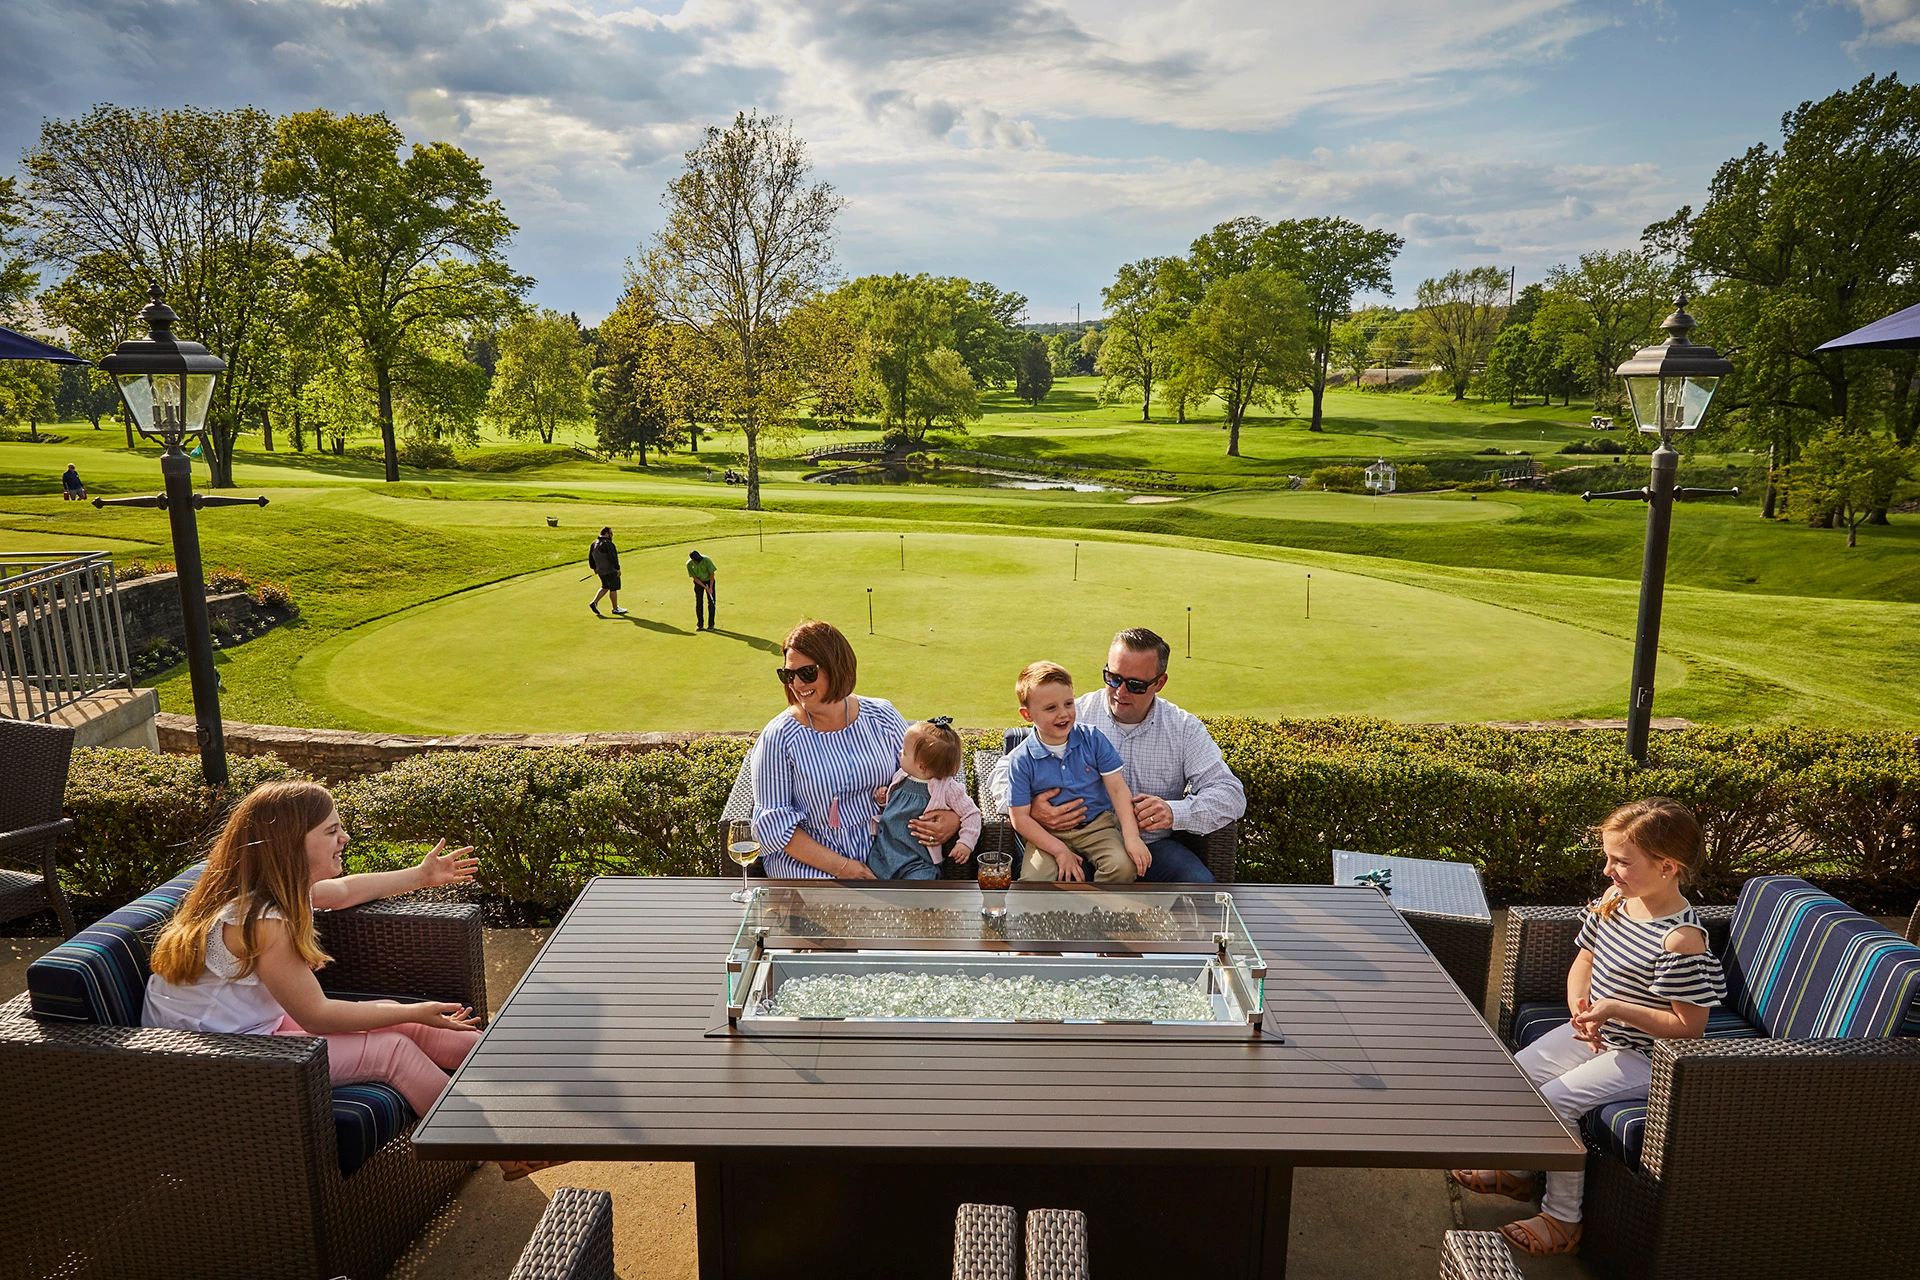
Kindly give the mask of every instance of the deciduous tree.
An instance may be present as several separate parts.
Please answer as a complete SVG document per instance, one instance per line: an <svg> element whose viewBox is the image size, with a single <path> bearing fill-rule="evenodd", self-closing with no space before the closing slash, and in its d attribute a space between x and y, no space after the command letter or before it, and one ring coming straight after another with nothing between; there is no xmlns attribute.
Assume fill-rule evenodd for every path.
<svg viewBox="0 0 1920 1280"><path fill-rule="evenodd" d="M1190 291L1187 264L1179 258L1157 257L1123 265L1102 295L1107 327L1096 370L1106 375L1101 392L1103 400L1132 389L1140 393L1142 422L1150 422L1154 387L1164 377L1173 358L1172 344L1191 307L1184 299Z"/></svg>
<svg viewBox="0 0 1920 1280"><path fill-rule="evenodd" d="M1276 272L1256 269L1216 279L1194 310L1188 329L1192 353L1210 371L1212 388L1225 405L1229 435L1228 456L1239 456L1239 434L1247 408L1272 404L1277 395L1290 405L1293 395L1306 386L1309 375L1309 323L1304 289L1289 277Z"/></svg>
<svg viewBox="0 0 1920 1280"><path fill-rule="evenodd" d="M1350 315L1354 295L1365 292L1389 293L1392 287L1391 264L1406 242L1396 233L1369 229L1344 218L1322 217L1278 222L1264 229L1255 240L1256 258L1263 267L1289 275L1302 285L1307 309L1312 406L1309 430L1322 432L1324 393L1328 369L1333 360L1333 327Z"/></svg>
<svg viewBox="0 0 1920 1280"><path fill-rule="evenodd" d="M936 425L943 425L953 430L964 432L969 423L980 418L977 387L959 352L943 347L931 352L921 369L916 370L909 392L909 409L911 422L920 425L915 439L924 439L926 432Z"/></svg>
<svg viewBox="0 0 1920 1280"><path fill-rule="evenodd" d="M1495 266L1454 270L1437 279L1424 280L1418 288L1414 338L1416 349L1441 371L1454 392L1454 400L1464 399L1471 380L1500 330L1503 309L1500 300L1507 290L1507 276Z"/></svg>
<svg viewBox="0 0 1920 1280"><path fill-rule="evenodd" d="M538 309L514 321L499 337L499 360L488 398L489 415L515 437L537 435L543 443L551 444L560 425L578 423L588 419L587 382L591 361L576 320L550 309Z"/></svg>
<svg viewBox="0 0 1920 1280"><path fill-rule="evenodd" d="M1016 396L1037 409L1052 387L1054 378L1048 353L1044 342L1036 333L1029 336L1016 368Z"/></svg>
<svg viewBox="0 0 1920 1280"><path fill-rule="evenodd" d="M1790 469L1790 482L1798 499L1809 508L1812 516L1822 523L1828 514L1847 528L1847 548L1857 545L1857 528L1866 514L1886 508L1898 484L1911 472L1913 452L1888 438L1852 430L1838 420L1806 443L1798 463Z"/></svg>

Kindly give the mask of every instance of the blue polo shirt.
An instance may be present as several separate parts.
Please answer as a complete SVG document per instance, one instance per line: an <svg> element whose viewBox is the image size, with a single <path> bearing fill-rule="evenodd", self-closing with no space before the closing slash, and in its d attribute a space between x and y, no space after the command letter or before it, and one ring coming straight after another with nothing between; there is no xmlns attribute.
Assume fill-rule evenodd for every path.
<svg viewBox="0 0 1920 1280"><path fill-rule="evenodd" d="M1057 807L1079 798L1085 805L1085 820L1089 822L1112 809L1102 776L1122 771L1124 764L1116 748L1102 732L1076 723L1069 733L1063 756L1056 757L1035 733L1030 733L1009 759L1010 806L1030 805L1034 795L1058 787L1061 793L1048 802Z"/></svg>

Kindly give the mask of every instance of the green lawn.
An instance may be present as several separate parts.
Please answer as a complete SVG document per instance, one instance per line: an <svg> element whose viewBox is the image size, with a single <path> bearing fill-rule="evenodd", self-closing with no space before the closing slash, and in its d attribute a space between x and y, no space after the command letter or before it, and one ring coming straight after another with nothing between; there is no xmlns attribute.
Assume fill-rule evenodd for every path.
<svg viewBox="0 0 1920 1280"><path fill-rule="evenodd" d="M1530 493L1359 496L1284 489L1284 476L1337 460L1476 457L1483 448L1547 450L1590 435L1583 407L1520 410L1432 397L1332 391L1327 433L1278 417L1246 428L1241 459L1227 459L1218 424L1138 424L1138 406L1094 404L1091 380L1068 380L1040 414L993 393L968 445L986 451L1101 468L1175 471L1186 488L1148 505L1128 494L804 484L801 450L877 437L877 430L813 431L768 443L764 515L743 513L744 492L704 477L739 460L724 435L644 469L576 458L508 472L404 470L401 484L385 485L377 462L243 448L235 480L271 504L201 514L207 559L288 583L303 611L300 622L220 655L230 718L277 723L427 729L744 727L761 723L779 704L764 650L804 613L831 617L859 633L866 686L919 715L944 711L972 724L1006 719L1013 671L1042 655L1089 675L1112 628L1146 621L1184 641L1185 606L1195 606L1195 656L1177 663L1173 698L1202 712L1379 714L1410 720L1617 714L1623 696L1645 517L1642 506ZM1898 515L1847 551L1842 533L1760 520L1753 505L1716 502L1683 507L1674 530L1659 712L1728 723L1785 720L1920 727L1920 520ZM157 490L157 452L80 424L61 445L0 443L0 552L101 547L123 558L168 558L165 515L60 502L57 475L70 460L100 494ZM585 609L584 548L601 523L614 525L629 566L634 622L598 622ZM729 635L687 635L684 551L695 540L722 559ZM164 706L189 707L183 671L159 681ZM865 640L864 586L875 585L883 626ZM909 572L885 573L902 531L909 535ZM1314 622L1296 616L1309 570L1316 586ZM1081 542L1082 583L1071 582L1072 542Z"/></svg>

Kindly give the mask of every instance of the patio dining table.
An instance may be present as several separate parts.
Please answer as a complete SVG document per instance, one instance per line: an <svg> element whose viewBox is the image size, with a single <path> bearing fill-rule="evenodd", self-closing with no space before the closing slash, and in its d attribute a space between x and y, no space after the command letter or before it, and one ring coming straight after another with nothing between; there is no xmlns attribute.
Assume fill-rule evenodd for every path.
<svg viewBox="0 0 1920 1280"><path fill-rule="evenodd" d="M1094 1276L1284 1276L1293 1168L1305 1166L1580 1169L1586 1157L1406 921L1372 888L1235 884L1232 899L1267 964L1264 1024L1245 1039L760 1036L727 1029L723 970L742 918L727 881L685 878L595 878L584 890L412 1139L424 1158L682 1161L694 1163L701 1279L940 1276L949 1268L955 1205L967 1201L1085 1210ZM1100 894L1101 885L1019 886L1013 894ZM938 882L962 905L979 894L970 882ZM1191 892L1192 887L1134 885L1127 894Z"/></svg>

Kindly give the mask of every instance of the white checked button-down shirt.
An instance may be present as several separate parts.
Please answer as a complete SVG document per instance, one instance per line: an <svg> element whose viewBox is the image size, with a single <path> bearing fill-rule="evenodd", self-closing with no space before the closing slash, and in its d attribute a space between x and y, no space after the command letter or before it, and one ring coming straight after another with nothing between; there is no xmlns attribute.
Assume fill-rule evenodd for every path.
<svg viewBox="0 0 1920 1280"><path fill-rule="evenodd" d="M1214 831L1243 816L1246 805L1243 785L1225 764L1221 751L1198 717L1157 696L1147 717L1137 725L1119 724L1111 715L1102 688L1080 695L1076 702L1077 722L1102 732L1116 746L1124 765L1124 778L1133 794L1153 794L1166 800L1172 813L1172 830L1204 834ZM1009 806L1008 760L1003 756L988 780L989 791L1003 811ZM1141 833L1149 842L1170 836L1167 830Z"/></svg>

